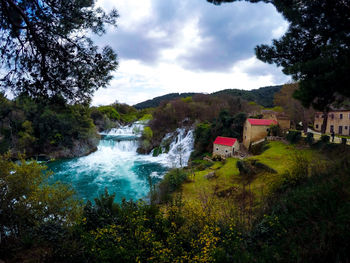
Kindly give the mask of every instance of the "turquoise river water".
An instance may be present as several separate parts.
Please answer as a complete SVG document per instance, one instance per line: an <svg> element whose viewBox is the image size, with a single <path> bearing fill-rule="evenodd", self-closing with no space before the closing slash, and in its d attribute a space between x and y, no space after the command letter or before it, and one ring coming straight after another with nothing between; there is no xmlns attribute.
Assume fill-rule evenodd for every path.
<svg viewBox="0 0 350 263"><path fill-rule="evenodd" d="M106 187L110 193L116 193L116 201L119 201L123 198L136 200L141 198L146 199L150 189L149 182L150 177L153 183L157 183L169 168L182 166L187 162L193 147L193 138L192 131L187 132L179 128L176 133L172 134L174 140L171 144L169 153L154 157L151 155L143 155L137 154L136 150L138 146L138 134L142 125L137 124L132 126L115 129L107 133L102 133L102 137L97 151L87 156L78 158L54 161L47 164L54 173L51 179L53 181L60 181L71 185L75 190L79 198L86 200L91 200L103 193ZM182 160L176 159L180 156ZM179 155L179 149L182 151Z"/></svg>

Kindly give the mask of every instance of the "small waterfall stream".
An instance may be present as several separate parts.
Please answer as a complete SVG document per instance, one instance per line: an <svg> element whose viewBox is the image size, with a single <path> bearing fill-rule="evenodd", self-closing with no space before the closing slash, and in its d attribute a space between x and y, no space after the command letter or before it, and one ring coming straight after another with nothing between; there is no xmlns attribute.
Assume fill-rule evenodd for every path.
<svg viewBox="0 0 350 263"><path fill-rule="evenodd" d="M193 149L193 131L187 131L184 129L177 129L173 134L167 134L165 139L174 138L169 147L169 152L153 158L152 154L146 155L141 155L136 152L138 145L138 140L145 125L141 123L135 123L132 125L113 129L107 132L101 132L102 137L97 151L87 156L73 159L55 161L48 164L49 167L54 173L52 181L60 181L70 184L76 191L79 197L85 200L92 200L103 192L106 187L110 193L116 193L116 201L120 201L123 198L136 200L137 199L146 197L149 191L149 177L151 177L154 184L160 180L169 168L185 166Z"/></svg>

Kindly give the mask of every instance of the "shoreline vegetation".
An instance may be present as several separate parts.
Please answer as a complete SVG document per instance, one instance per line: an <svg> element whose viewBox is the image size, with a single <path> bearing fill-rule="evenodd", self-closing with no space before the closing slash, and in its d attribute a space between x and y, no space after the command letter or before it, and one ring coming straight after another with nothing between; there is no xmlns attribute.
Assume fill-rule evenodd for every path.
<svg viewBox="0 0 350 263"><path fill-rule="evenodd" d="M187 168L171 170L158 185L151 187L150 202L125 200L118 204L113 201L115 196L107 191L92 202L83 203L75 199L73 190L62 184L49 185L45 181L49 173L45 172L45 167L35 162L28 163L23 160L16 164L10 162L6 156L0 157L1 179L8 187L7 195L2 197L3 207L14 211L5 211L0 234L1 240L0 258L8 262L32 260L55 262L172 262L176 261L199 262L295 262L299 261L316 262L346 262L350 243L348 219L350 215L350 187L349 170L350 150L348 146L319 142L310 146L304 139L296 143L268 142L263 152L244 160L231 158L213 163L194 161ZM215 175L211 177L206 176L213 171ZM11 204L14 197L17 204Z"/></svg>
<svg viewBox="0 0 350 263"><path fill-rule="evenodd" d="M96 107L44 105L39 107L32 101L22 97L14 101L3 100L2 114L8 110L2 125L3 132L9 122L15 142L38 142L36 118L46 121L42 125L56 125L55 132L67 130L67 118L73 122L75 131L82 129L86 134L97 134L97 130L108 130L122 123L130 123L136 120L148 121L140 139L140 145L146 154L152 149L157 149L155 155L167 148L161 140L167 132L180 127L194 127L194 149L187 167L169 170L159 184L153 186L150 179L150 195L144 200L124 200L120 203L115 202L115 195L107 191L95 200L84 203L75 196L73 188L59 183L48 184L50 173L43 165L21 159L15 163L11 162L9 154L1 155L0 162L2 212L0 235L0 259L6 262L30 261L49 262L215 262L296 262L301 261L316 262L345 262L349 259L348 255L350 206L350 187L349 170L350 150L348 146L331 144L327 141L311 141L305 138L290 135L285 138L290 143L278 142L265 142L254 151L254 155L243 160L231 158L211 162L202 158L210 154L213 140L219 135L241 138L243 124L249 112L262 107L238 98L220 98L208 96L197 96L177 99L161 104L157 109L138 110L126 105L118 104ZM43 147L49 140L41 140ZM15 127L14 115L18 121ZM60 144L53 144L52 149ZM83 134L78 133L81 140ZM48 121L53 117L55 121Z"/></svg>

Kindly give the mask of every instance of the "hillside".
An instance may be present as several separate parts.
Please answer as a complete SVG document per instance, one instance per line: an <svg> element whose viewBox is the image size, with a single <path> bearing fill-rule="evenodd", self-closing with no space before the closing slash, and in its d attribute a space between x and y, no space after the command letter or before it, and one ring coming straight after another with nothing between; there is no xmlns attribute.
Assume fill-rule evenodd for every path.
<svg viewBox="0 0 350 263"><path fill-rule="evenodd" d="M149 108L158 107L162 101L168 101L179 98L183 98L187 97L192 96L199 93L171 93L165 95L156 97L152 99L141 102L132 106L136 108L137 109L142 109Z"/></svg>
<svg viewBox="0 0 350 263"><path fill-rule="evenodd" d="M276 86L271 86L263 87L258 89L248 90L228 89L212 93L212 95L221 95L225 96L229 95L231 96L240 97L248 101L253 101L260 105L264 106L265 107L273 107L274 105L273 101L274 95L277 92L282 88L282 85L278 85Z"/></svg>
<svg viewBox="0 0 350 263"><path fill-rule="evenodd" d="M267 107L274 107L273 102L274 94L279 91L282 87L282 85L278 85L276 86L270 86L252 90L227 89L212 93L209 95L218 96L229 96L240 97L248 101L253 101L262 106ZM153 107L158 107L162 101L168 101L179 98L183 98L195 95L196 94L203 94L201 93L172 93L157 97L152 99L133 105L136 109L143 109Z"/></svg>

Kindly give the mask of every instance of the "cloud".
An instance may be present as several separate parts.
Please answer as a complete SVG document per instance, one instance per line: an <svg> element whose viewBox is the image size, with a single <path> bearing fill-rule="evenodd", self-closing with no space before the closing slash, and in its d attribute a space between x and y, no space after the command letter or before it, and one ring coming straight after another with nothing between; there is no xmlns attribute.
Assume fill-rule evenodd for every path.
<svg viewBox="0 0 350 263"><path fill-rule="evenodd" d="M273 38L278 38L286 31L288 24L271 4L258 3L238 2L216 6L209 3L204 0L183 0L179 1L171 0L101 0L97 3L105 9L117 8L120 14L118 28L109 28L106 34L102 37L93 39L101 46L108 44L114 48L118 54L120 61L120 67L115 74L115 79L111 82L110 87L97 92L94 99L94 104L98 103L105 104L112 102L111 98L130 103L134 103L170 92L212 92L219 89L232 88L251 89L266 85L280 84L288 80L276 66L264 64L256 59L254 53L255 46L263 43L269 44Z"/></svg>

